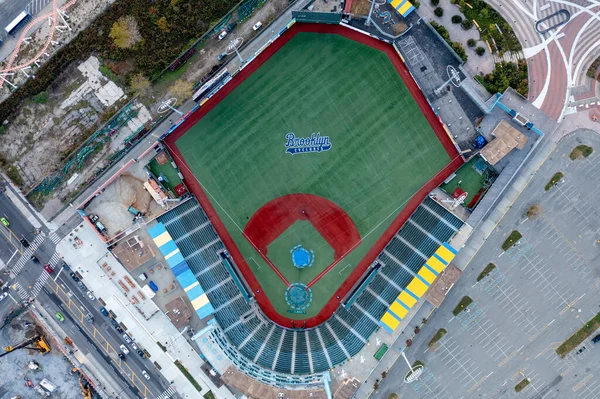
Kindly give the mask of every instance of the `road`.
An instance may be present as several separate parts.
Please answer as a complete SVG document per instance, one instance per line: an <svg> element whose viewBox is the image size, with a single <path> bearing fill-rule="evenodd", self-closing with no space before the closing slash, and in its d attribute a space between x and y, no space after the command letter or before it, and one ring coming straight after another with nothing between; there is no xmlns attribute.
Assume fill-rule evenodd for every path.
<svg viewBox="0 0 600 399"><path fill-rule="evenodd" d="M76 219L66 226L58 230L59 234L41 231L34 235L35 229L5 194L0 194L0 213L9 219L10 225L8 229L4 228L4 234L0 234L0 258L7 266L0 277L15 289L9 291L14 302L20 303L34 297L37 305L43 304L44 308L53 315L60 311L65 318L62 326L83 353L92 355L122 386L122 390L142 393L137 396L156 397L167 389L169 383L154 367L150 359L143 359L124 340L122 336L99 311L101 304L96 300L90 300L85 290L80 289L70 275L70 270L65 267L56 250L56 243L81 221ZM30 247L16 249L12 244L8 243L5 235L9 228L15 236L24 236L30 243ZM130 351L125 360L118 359L117 352L122 344L126 345ZM52 274L47 273L42 266L48 262L55 269ZM93 324L86 322L84 315L90 313L94 319ZM142 375L144 369L152 376L148 382ZM40 264L35 264L30 258L32 253L40 260ZM3 301L4 307L10 301Z"/></svg>

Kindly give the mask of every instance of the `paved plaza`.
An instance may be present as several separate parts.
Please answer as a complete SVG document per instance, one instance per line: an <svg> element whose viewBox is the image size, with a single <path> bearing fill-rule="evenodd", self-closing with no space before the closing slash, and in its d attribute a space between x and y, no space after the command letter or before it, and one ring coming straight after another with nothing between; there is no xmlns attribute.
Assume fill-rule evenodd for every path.
<svg viewBox="0 0 600 399"><path fill-rule="evenodd" d="M436 310L406 352L410 361L420 360L426 365L420 380L409 385L400 383L408 368L403 361L395 363L373 397L387 398L393 391L403 398L502 398L506 397L555 398L600 398L600 384L596 378L600 373L600 346L592 344L589 338L562 360L554 350L586 322L599 312L600 275L598 267L600 247L595 245L600 236L600 205L597 200L600 190L600 157L596 150L589 158L571 161L568 156L574 147L583 143L600 150L600 136L593 131L582 129L559 142L490 236L467 266L461 278L440 308ZM506 253L500 247L512 230L518 230L524 237ZM454 318L452 311L465 294L473 298L473 303ZM428 349L428 342L440 327L449 331L437 344ZM558 170L566 177L546 192L544 187ZM477 282L478 275L490 262L497 266L488 276ZM528 219L526 213L532 204L541 207L541 215ZM515 392L515 386L526 377L531 383L520 393Z"/></svg>

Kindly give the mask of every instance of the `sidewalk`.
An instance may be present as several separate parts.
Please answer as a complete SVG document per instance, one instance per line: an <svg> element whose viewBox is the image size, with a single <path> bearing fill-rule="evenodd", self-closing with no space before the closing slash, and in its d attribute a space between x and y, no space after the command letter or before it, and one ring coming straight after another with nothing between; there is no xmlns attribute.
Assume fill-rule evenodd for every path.
<svg viewBox="0 0 600 399"><path fill-rule="evenodd" d="M83 281L91 291L95 292L97 297L106 303L105 307L117 315L117 320L127 326L127 331L139 345L150 353L152 361L160 366L160 371L167 380L172 382L181 396L189 398L200 398L210 390L220 399L235 399L234 395L224 386L217 388L201 369L204 362L198 354L169 320L150 299L138 300L141 289L134 280L130 279L135 288L124 281L124 276L128 276L128 272L107 250L104 243L86 222L75 234L84 244L75 249L70 238L62 241L57 245L57 250L74 271L78 271L83 277ZM203 389L199 393L175 365L175 360L179 360ZM125 294L118 281L128 284L129 293ZM136 293L137 305L131 302L132 295ZM164 353L157 341L167 349Z"/></svg>

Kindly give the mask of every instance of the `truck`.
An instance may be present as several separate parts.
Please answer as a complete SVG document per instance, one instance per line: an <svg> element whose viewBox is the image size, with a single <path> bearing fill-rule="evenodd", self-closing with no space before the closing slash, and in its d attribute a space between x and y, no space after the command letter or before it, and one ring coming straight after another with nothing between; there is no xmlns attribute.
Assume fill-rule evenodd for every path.
<svg viewBox="0 0 600 399"><path fill-rule="evenodd" d="M51 393L56 389L56 386L47 379L45 378L38 384L41 386Z"/></svg>
<svg viewBox="0 0 600 399"><path fill-rule="evenodd" d="M156 284L152 281L150 280L148 284L150 287L154 292L158 292L158 288Z"/></svg>

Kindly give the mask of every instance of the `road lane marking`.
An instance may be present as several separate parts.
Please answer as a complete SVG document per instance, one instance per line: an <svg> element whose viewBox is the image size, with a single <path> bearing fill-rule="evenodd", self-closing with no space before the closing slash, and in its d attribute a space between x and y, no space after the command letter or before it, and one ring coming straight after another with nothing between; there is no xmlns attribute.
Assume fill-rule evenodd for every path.
<svg viewBox="0 0 600 399"><path fill-rule="evenodd" d="M16 249L15 251L7 262L6 262L7 264L11 262L11 261L17 253L19 253L18 249L17 251Z"/></svg>

